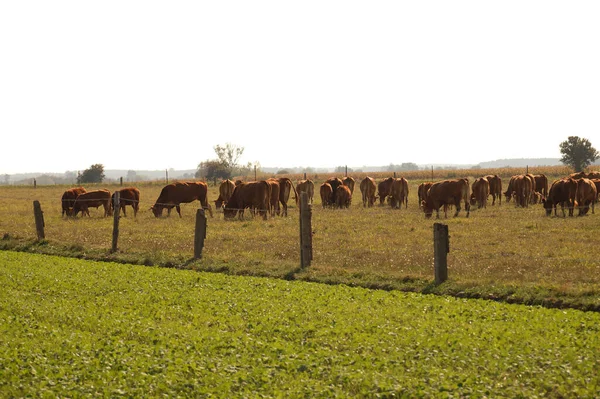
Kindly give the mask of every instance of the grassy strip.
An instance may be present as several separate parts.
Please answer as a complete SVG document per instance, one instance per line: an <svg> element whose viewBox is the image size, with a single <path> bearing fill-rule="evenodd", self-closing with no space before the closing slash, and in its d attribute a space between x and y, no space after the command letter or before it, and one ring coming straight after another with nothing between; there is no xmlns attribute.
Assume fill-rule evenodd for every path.
<svg viewBox="0 0 600 399"><path fill-rule="evenodd" d="M180 258L176 260L167 257L159 260L128 253L111 253L105 250L97 249L86 250L79 246L64 247L57 244L51 244L47 241L38 242L7 236L0 240L0 250L6 250L60 256L81 259L141 265L224 273L231 275L241 275L263 277L272 277L288 280L296 280L334 285L342 284L354 287L383 290L391 290L465 298L490 300L515 304L543 306L548 308L571 309L600 312L600 295L595 290L587 291L566 291L560 287L512 284L508 285L498 284L466 283L450 279L439 286L432 281L424 278L394 277L383 274L365 273L339 273L331 275L323 275L310 269L302 270L297 268L284 275L276 275L266 272L262 273L258 270L249 270L245 268L236 269L236 265L228 263L212 263L205 260L197 260Z"/></svg>
<svg viewBox="0 0 600 399"><path fill-rule="evenodd" d="M597 397L600 392L600 314L519 306L476 300L447 298L337 286L248 277L240 277L78 260L11 252L0 252L0 391L2 397L77 397L81 396L140 397L376 397Z"/></svg>

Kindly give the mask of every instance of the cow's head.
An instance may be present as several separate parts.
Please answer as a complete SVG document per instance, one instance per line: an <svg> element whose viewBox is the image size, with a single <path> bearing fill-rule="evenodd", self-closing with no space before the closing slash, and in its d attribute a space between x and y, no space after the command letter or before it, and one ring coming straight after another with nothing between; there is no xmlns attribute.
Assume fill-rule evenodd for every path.
<svg viewBox="0 0 600 399"><path fill-rule="evenodd" d="M548 216L551 216L552 211L553 207L553 202L547 199L542 198L542 201L541 201L546 212L547 217Z"/></svg>
<svg viewBox="0 0 600 399"><path fill-rule="evenodd" d="M430 205L432 204L428 204L426 200L424 200L421 202L421 206L425 214L426 219L427 218L429 218L432 216L433 210L433 206Z"/></svg>
<svg viewBox="0 0 600 399"><path fill-rule="evenodd" d="M225 207L223 208L224 218L227 219L232 219L236 216L237 212L237 210L235 209L229 209Z"/></svg>
<svg viewBox="0 0 600 399"><path fill-rule="evenodd" d="M154 206L150 207L150 209L153 213L156 218L161 217L163 212L163 206L162 206L155 204Z"/></svg>
<svg viewBox="0 0 600 399"><path fill-rule="evenodd" d="M475 194L471 194L470 200L470 204L474 206L475 204L476 206L476 198Z"/></svg>
<svg viewBox="0 0 600 399"><path fill-rule="evenodd" d="M215 207L217 210L217 211L226 205L226 202L220 198L214 201L215 205Z"/></svg>

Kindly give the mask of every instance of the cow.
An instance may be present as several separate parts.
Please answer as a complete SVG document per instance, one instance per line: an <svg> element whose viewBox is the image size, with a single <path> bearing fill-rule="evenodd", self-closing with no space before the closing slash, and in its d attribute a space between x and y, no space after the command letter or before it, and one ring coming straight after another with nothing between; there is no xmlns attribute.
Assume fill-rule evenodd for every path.
<svg viewBox="0 0 600 399"><path fill-rule="evenodd" d="M374 204L377 198L375 194L376 190L376 185L375 180L369 177L365 177L360 184L360 188L362 195L363 207L372 207Z"/></svg>
<svg viewBox="0 0 600 399"><path fill-rule="evenodd" d="M233 219L239 212L239 220L243 219L245 209L250 208L255 211L266 220L269 207L271 191L269 189L269 182L262 180L264 181L258 181L243 183L235 187L235 188L228 202L224 208L224 217L227 219Z"/></svg>
<svg viewBox="0 0 600 399"><path fill-rule="evenodd" d="M534 175L535 183L535 191L539 193L545 198L548 194L548 181L547 177L543 174L536 174L538 175Z"/></svg>
<svg viewBox="0 0 600 399"><path fill-rule="evenodd" d="M343 184L347 186L350 190L352 196L353 194L353 193L355 185L355 179L351 177L347 176L343 179L342 180Z"/></svg>
<svg viewBox="0 0 600 399"><path fill-rule="evenodd" d="M343 181L340 179L336 177L332 178L330 178L325 182L327 183L331 186L332 190L331 196L329 200L329 204L332 205L336 204L335 195L338 186L343 185Z"/></svg>
<svg viewBox="0 0 600 399"><path fill-rule="evenodd" d="M505 197L507 202L510 202L513 196L514 186L514 180L520 175L515 175L511 177L508 184L507 190L503 193Z"/></svg>
<svg viewBox="0 0 600 399"><path fill-rule="evenodd" d="M447 180L434 183L428 191L425 199L422 203L422 208L427 218L431 217L434 210L437 212L437 218L439 218L439 208L444 205L455 205L456 209L454 217L458 216L461 209L460 205L463 200L466 212L466 217L470 215L469 194L470 189L468 179L464 178L463 179ZM445 217L447 217L446 206L444 209Z"/></svg>
<svg viewBox="0 0 600 399"><path fill-rule="evenodd" d="M492 198L492 206L494 205L497 198L499 201L499 205L501 205L502 191L502 182L501 178L497 175L488 175L484 177L488 180L489 186L489 194Z"/></svg>
<svg viewBox="0 0 600 399"><path fill-rule="evenodd" d="M587 174L586 178L590 179L591 180L596 179L600 179L600 172L595 171L591 171Z"/></svg>
<svg viewBox="0 0 600 399"><path fill-rule="evenodd" d="M533 177L528 175L517 175L512 182L513 196L515 199L515 206L528 207L530 202L532 202L533 182Z"/></svg>
<svg viewBox="0 0 600 399"><path fill-rule="evenodd" d="M208 202L207 195L208 188L205 182L176 182L164 186L154 205L150 208L156 218L162 216L163 211L166 207L169 217L173 207L175 207L180 217L181 217L180 203L190 203L197 200L201 203L203 209L208 209L211 217L213 217L212 209Z"/></svg>
<svg viewBox="0 0 600 399"><path fill-rule="evenodd" d="M313 204L314 192L314 184L312 180L308 179L307 180L303 180L299 181L296 187L297 197L297 206L298 204L300 194L298 193L305 192L308 194L309 203Z"/></svg>
<svg viewBox="0 0 600 399"><path fill-rule="evenodd" d="M592 215L594 212L594 205L597 198L597 191L596 186L592 180L585 178L577 180L576 204L577 202L579 210L578 216L582 216L586 214L589 210L590 204L592 209Z"/></svg>
<svg viewBox="0 0 600 399"><path fill-rule="evenodd" d="M573 173L568 176L576 180L583 178L594 179L599 179L600 177L600 172L592 171L588 173L582 171L582 172Z"/></svg>
<svg viewBox="0 0 600 399"><path fill-rule="evenodd" d="M342 184L337 187L335 194L335 205L339 208L348 208L351 204L352 194L348 186Z"/></svg>
<svg viewBox="0 0 600 399"><path fill-rule="evenodd" d="M404 204L406 209L408 202L408 181L403 177L393 179L390 189L390 204L392 208L400 208Z"/></svg>
<svg viewBox="0 0 600 399"><path fill-rule="evenodd" d="M82 187L76 187L65 191L62 196L61 200L62 210L62 216L64 217L65 215L69 216L72 210L74 202L78 195L86 192L86 189Z"/></svg>
<svg viewBox="0 0 600 399"><path fill-rule="evenodd" d="M235 183L231 180L227 179L222 181L219 187L219 195L215 203L215 209L221 209L225 205L231 196L235 187Z"/></svg>
<svg viewBox="0 0 600 399"><path fill-rule="evenodd" d="M271 178L266 180L269 187L269 214L273 217L280 212L279 200L280 196L280 184L278 180L274 178Z"/></svg>
<svg viewBox="0 0 600 399"><path fill-rule="evenodd" d="M428 189L433 185L433 182L425 182L418 185L418 200L419 206L421 209L422 205L422 201L424 201L426 197Z"/></svg>
<svg viewBox="0 0 600 399"><path fill-rule="evenodd" d="M116 191L112 194L111 198L110 207L110 214L112 214L114 210L114 199L118 191L119 195L119 207L122 211L124 216L126 217L126 211L125 207L128 205L132 207L134 214L135 218L139 209L140 196L140 192L137 188L133 187L128 187Z"/></svg>
<svg viewBox="0 0 600 399"><path fill-rule="evenodd" d="M477 205L478 209L487 207L487 199L489 195L490 187L489 182L486 177L481 177L474 180L472 187L472 193L470 199L470 205Z"/></svg>
<svg viewBox="0 0 600 399"><path fill-rule="evenodd" d="M288 177L282 177L277 179L278 183L279 181L280 189L279 200L281 203L283 211L282 212L282 216L287 216L288 212L288 203L290 195L293 190L294 194L294 199L297 204L298 200L298 195L294 186L292 182ZM277 211L277 215L279 215L279 205Z"/></svg>
<svg viewBox="0 0 600 399"><path fill-rule="evenodd" d="M320 194L323 208L333 205L332 199L333 195L333 191L332 187L329 183L325 182L320 187Z"/></svg>
<svg viewBox="0 0 600 399"><path fill-rule="evenodd" d="M102 205L104 209L104 215L105 217L109 215L111 210L110 205L111 195L110 191L103 189L80 193L73 204L71 215L75 218L80 211L82 212L82 218L86 213L89 217L89 207L97 208Z"/></svg>
<svg viewBox="0 0 600 399"><path fill-rule="evenodd" d="M598 196L600 196L600 179L591 179L591 181L595 184L598 195L596 199L596 201L598 200Z"/></svg>
<svg viewBox="0 0 600 399"><path fill-rule="evenodd" d="M395 178L389 177L378 184L378 194L380 202L380 205L384 205L386 197L390 194L391 186L394 179Z"/></svg>
<svg viewBox="0 0 600 399"><path fill-rule="evenodd" d="M565 217L565 203L569 211L569 216L573 216L573 207L576 194L577 184L577 180L570 178L566 178L554 181L550 188L547 198L542 200L547 216L551 216L553 209L554 211L554 215L557 216L557 205L561 206L563 217Z"/></svg>

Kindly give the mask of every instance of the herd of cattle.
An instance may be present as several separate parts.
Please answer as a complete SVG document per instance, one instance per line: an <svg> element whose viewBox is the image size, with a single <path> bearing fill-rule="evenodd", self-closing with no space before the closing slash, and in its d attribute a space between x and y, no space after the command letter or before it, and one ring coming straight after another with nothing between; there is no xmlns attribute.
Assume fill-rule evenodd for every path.
<svg viewBox="0 0 600 399"><path fill-rule="evenodd" d="M524 174L511 177L506 191L502 192L502 179L495 174L476 178L471 186L467 178L421 183L418 187L418 204L428 218L436 211L437 218L442 207L446 216L449 207L455 207L454 216L458 216L463 202L467 218L472 204L480 208L485 208L491 195L493 206L497 200L501 204L503 195L509 203L513 198L517 206L527 207L531 204L542 203L548 215L557 214L557 205L561 206L563 217L567 207L569 216L573 216L574 209L579 209L579 215L585 215L591 206L594 214L594 206L600 192L600 172L585 173L581 172L556 180L548 189L548 180L545 175ZM293 191L295 203L299 203L299 192L306 192L310 203L314 200L314 184L310 179L302 180L295 186L289 178L283 177L249 182L223 180L219 187L219 195L215 203L216 209L223 209L225 218L243 217L246 208L266 219L270 215L287 216L288 202ZM83 187L66 190L62 197L62 214L75 217L80 213L89 216L89 208L103 206L105 216L113 215L115 196L119 192L119 207L126 217L126 206L131 206L136 217L139 208L140 192L136 187L123 188L113 193L104 189L87 192ZM212 208L208 201L208 186L202 182L176 182L164 186L151 209L155 217L160 217L166 208L169 214L174 207L181 218L180 204L198 200L212 217ZM365 177L359 184L364 207L373 207L378 199L381 206L387 203L394 208L408 207L409 186L407 179L390 177L378 183L372 177ZM351 177L336 178L329 179L320 186L319 191L323 207L348 208L351 204L356 181Z"/></svg>

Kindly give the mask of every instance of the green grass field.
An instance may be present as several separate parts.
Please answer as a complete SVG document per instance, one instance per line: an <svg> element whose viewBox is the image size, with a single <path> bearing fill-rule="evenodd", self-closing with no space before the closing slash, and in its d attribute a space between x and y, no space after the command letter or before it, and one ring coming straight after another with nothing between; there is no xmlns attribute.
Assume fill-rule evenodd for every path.
<svg viewBox="0 0 600 399"><path fill-rule="evenodd" d="M156 219L149 210L165 183L136 183L141 192L141 210L136 219L130 216L121 219L119 253L110 254L113 218L103 218L100 210L91 209L91 218L62 218L59 200L66 186L0 187L0 248L150 265L164 265L241 275L250 275L354 285L366 287L488 298L530 304L600 310L600 250L597 244L600 222L600 214L572 218L546 217L541 205L517 209L513 203L472 211L468 220L462 211L458 218L426 219L418 207L417 188L423 175L408 176L410 187L408 209L395 210L386 205L363 209L357 187L351 208L346 210L323 209L317 197L313 209L314 257L311 267L299 271L299 224L297 207L293 204L288 218L254 219L226 221L220 213L208 219L208 230L202 261L192 261L195 215L198 203L183 205L181 220L175 213L169 218ZM433 224L438 221L448 224L450 234L449 281L439 286L433 286ZM41 202L45 220L46 241L36 245L32 203L35 198ZM470 180L495 170L446 171L446 178L469 172ZM217 198L217 187L209 186L209 201ZM498 170L506 186L507 174L523 171ZM112 191L119 186L100 185L87 188L105 187ZM549 175L550 180L559 176Z"/></svg>
<svg viewBox="0 0 600 399"><path fill-rule="evenodd" d="M600 396L600 313L511 305L494 302L309 283L100 262L0 251L0 384L0 397L305 397L318 398L351 397L504 398L592 398Z"/></svg>

